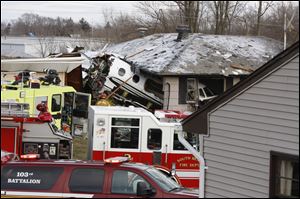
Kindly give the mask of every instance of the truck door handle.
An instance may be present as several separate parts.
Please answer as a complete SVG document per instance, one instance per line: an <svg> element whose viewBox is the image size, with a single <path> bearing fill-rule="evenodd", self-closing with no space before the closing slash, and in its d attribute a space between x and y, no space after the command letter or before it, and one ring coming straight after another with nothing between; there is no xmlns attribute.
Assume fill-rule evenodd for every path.
<svg viewBox="0 0 300 199"><path fill-rule="evenodd" d="M166 151L165 160L165 164L167 164L168 160L168 145L167 144L165 145Z"/></svg>

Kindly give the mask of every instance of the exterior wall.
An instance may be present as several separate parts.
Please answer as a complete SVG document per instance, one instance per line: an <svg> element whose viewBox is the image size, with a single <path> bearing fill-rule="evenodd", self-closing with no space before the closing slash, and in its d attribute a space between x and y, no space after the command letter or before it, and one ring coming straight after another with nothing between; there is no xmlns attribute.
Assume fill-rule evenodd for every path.
<svg viewBox="0 0 300 199"><path fill-rule="evenodd" d="M269 197L270 159L270 151L286 153L299 156L299 56L290 62L268 76L248 89L243 93L211 113L209 117L209 137L204 137L204 157L207 163L205 197L232 197L236 198L253 197L265 198Z"/></svg>
<svg viewBox="0 0 300 199"><path fill-rule="evenodd" d="M179 104L179 78L177 77L164 77L163 82L164 98L164 102L163 109L175 110L182 111L187 111L188 109L188 104ZM170 85L170 92L167 84L168 82ZM169 101L169 105L168 107L168 103ZM170 93L170 98L169 96Z"/></svg>
<svg viewBox="0 0 300 199"><path fill-rule="evenodd" d="M32 56L33 57L44 57L42 56L42 52L41 48L43 47L43 52L44 50L45 54L44 56L48 56L49 53L48 50L45 45L41 46L42 45L38 43L36 44L26 44L25 47L25 53Z"/></svg>
<svg viewBox="0 0 300 199"><path fill-rule="evenodd" d="M1 36L1 55L11 57L42 57L41 52L41 48L42 46L45 52L45 56L48 56L50 48L53 52L50 53L60 53L61 49L67 46L81 46L88 50L92 50L101 49L105 45L105 41L100 38L80 38L58 37L41 38L35 37L14 37L8 36L10 37L2 38Z"/></svg>
<svg viewBox="0 0 300 199"><path fill-rule="evenodd" d="M11 81L15 80L15 77L14 76L18 75L19 72L1 72L1 80L4 80ZM65 81L65 74L67 73L63 72L59 72L58 74L61 81L60 85L64 86L65 84L66 86ZM44 73L40 72L36 72L35 78L44 77L47 75ZM4 78L3 75L6 74L6 75Z"/></svg>
<svg viewBox="0 0 300 199"><path fill-rule="evenodd" d="M9 56L20 55L24 55L25 53L25 45L21 44L1 44L1 56ZM2 38L1 39L2 41Z"/></svg>

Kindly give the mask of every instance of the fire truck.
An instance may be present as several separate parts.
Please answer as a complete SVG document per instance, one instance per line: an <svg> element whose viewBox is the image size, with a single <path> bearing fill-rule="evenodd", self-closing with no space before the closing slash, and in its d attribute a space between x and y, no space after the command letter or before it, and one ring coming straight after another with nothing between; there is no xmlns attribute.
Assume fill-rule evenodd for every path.
<svg viewBox="0 0 300 199"><path fill-rule="evenodd" d="M55 120L55 124L57 128L62 129L66 132L74 134L84 131L87 132L87 115L88 107L91 102L91 98L90 94L78 92L71 86L63 86L51 84L44 84L30 76L28 71L26 72L22 71L16 76L20 79L26 79L28 80L14 81L7 81L5 82L1 81L1 102L6 102L29 103L29 112L30 116L36 117L40 112L34 108L41 103L45 103L49 109L50 113Z"/></svg>
<svg viewBox="0 0 300 199"><path fill-rule="evenodd" d="M47 106L44 104L40 104L36 107L40 112L37 117L30 117L30 111L29 104L27 103L1 102L1 149L18 155L31 154L39 154L42 159L70 159L72 156L72 137L70 134L58 129L54 124L52 116L47 110Z"/></svg>
<svg viewBox="0 0 300 199"><path fill-rule="evenodd" d="M89 141L88 159L97 160L103 160L107 158L118 156L126 156L131 157L133 162L139 162L151 165L155 165L161 171L186 187L199 188L199 163L195 157L183 146L179 140L176 131L177 127L181 123L176 123L163 122L159 120L150 112L142 108L137 108L132 106L128 107L112 107L90 106L89 111L88 133ZM186 134L186 139L193 147L198 148L198 136L191 134ZM169 111L165 116L174 117L177 119L186 117L187 115ZM159 115L162 116L161 112Z"/></svg>

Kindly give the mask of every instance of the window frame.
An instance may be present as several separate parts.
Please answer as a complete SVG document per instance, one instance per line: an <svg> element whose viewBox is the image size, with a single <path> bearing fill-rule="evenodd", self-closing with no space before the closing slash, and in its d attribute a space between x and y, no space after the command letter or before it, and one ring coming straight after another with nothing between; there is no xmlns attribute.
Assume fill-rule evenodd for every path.
<svg viewBox="0 0 300 199"><path fill-rule="evenodd" d="M150 150L154 151L155 150L161 150L162 148L162 144L163 134L161 129L159 128L149 128L147 132L147 149ZM160 148L158 149L150 149L149 146L149 134L150 132L148 131L153 130L158 131L159 129L160 133Z"/></svg>
<svg viewBox="0 0 300 199"><path fill-rule="evenodd" d="M51 112L57 112L61 111L62 105L62 95L60 94L53 94L51 97ZM60 102L59 104L58 104L60 108L59 109L59 110L54 109L56 110L54 110L53 104L53 100L55 96L59 96ZM56 101L56 98L55 99Z"/></svg>
<svg viewBox="0 0 300 199"><path fill-rule="evenodd" d="M269 186L269 196L270 198L274 198L279 197L277 194L276 196L276 177L277 179L276 172L276 160L285 160L293 162L297 162L299 165L299 156L290 154L273 151L271 151L270 154L270 167ZM284 196L279 196L281 197L286 197L291 198L293 197ZM298 182L299 184L299 180L298 178ZM296 169L298 169L297 167Z"/></svg>
<svg viewBox="0 0 300 199"><path fill-rule="evenodd" d="M123 116L118 116L114 115L109 118L110 126L109 131L110 129L110 136L108 145L110 150L114 151L118 151L126 149L128 151L139 151L141 148L141 134L142 136L141 119L142 121L141 117L130 117L130 118ZM112 142L113 134L112 129L115 128L125 128L134 129L138 129L138 143L137 148L124 148L112 147ZM139 121L139 122L138 126L134 126L118 125L113 125L113 120L114 118L127 119L138 119Z"/></svg>
<svg viewBox="0 0 300 199"><path fill-rule="evenodd" d="M118 169L114 169L111 171L111 175L110 190L110 194L121 195L135 195L136 197L136 193L131 193L113 192L113 182L114 182L113 180L115 172L121 171L122 172L130 172L136 175L137 175L143 179L150 187L151 188L153 189L152 183L146 178L145 177L144 175L141 175L141 173L136 171L134 171L130 169L126 169L116 168ZM127 186L128 187L129 183Z"/></svg>
<svg viewBox="0 0 300 199"><path fill-rule="evenodd" d="M95 193L99 194L104 192L105 184L106 183L105 180L106 172L104 168L85 167L78 167L80 168L75 168L71 170L69 179L68 180L68 188L70 191L70 193ZM97 170L101 170L103 172L103 176L102 187L99 187L99 191L95 192L96 191L90 192L92 191L80 191L76 190L74 192L71 188L71 181L74 173L79 170L89 170L87 169Z"/></svg>

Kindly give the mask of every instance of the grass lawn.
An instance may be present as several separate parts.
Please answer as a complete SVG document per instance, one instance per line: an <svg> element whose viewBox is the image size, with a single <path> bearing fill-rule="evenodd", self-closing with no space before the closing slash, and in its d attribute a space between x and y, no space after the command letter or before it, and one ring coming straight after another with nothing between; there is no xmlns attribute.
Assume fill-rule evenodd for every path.
<svg viewBox="0 0 300 199"><path fill-rule="evenodd" d="M88 141L87 136L83 135L84 136L75 136L73 139L73 159L83 160L87 160L88 146Z"/></svg>

